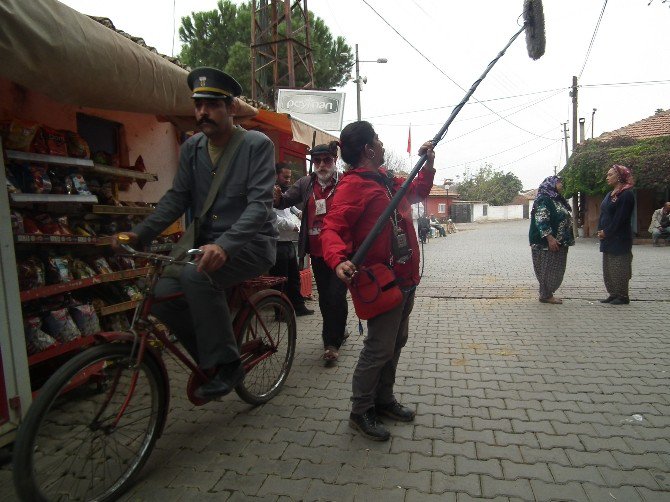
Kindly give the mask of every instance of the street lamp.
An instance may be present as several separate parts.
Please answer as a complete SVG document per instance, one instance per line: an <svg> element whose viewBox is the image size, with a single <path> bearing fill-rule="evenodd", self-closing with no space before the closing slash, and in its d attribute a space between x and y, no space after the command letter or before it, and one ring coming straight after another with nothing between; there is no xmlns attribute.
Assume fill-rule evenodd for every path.
<svg viewBox="0 0 670 502"><path fill-rule="evenodd" d="M450 209L449 194L449 190L452 184L453 184L453 180L451 179L445 179L443 183L443 186L447 193L446 198L447 196L446 203L447 210L446 212L448 220L450 217Z"/></svg>
<svg viewBox="0 0 670 502"><path fill-rule="evenodd" d="M597 110L596 108L593 108L592 115L591 127L592 131L592 140L594 136L594 117Z"/></svg>
<svg viewBox="0 0 670 502"><path fill-rule="evenodd" d="M385 58L379 58L375 60L359 60L358 51L358 44L355 44L355 79L353 80L356 84L357 98L357 120L360 121L361 119L361 106L360 97L361 87L362 83L367 83L367 77L361 77L359 73L359 63L365 62L382 63L386 63L389 61Z"/></svg>

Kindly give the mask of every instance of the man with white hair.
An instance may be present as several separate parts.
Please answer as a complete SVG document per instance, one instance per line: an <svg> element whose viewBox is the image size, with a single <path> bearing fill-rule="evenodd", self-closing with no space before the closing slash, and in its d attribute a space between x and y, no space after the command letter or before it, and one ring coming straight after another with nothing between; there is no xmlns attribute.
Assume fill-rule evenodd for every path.
<svg viewBox="0 0 670 502"><path fill-rule="evenodd" d="M338 181L336 166L338 154L337 142L317 145L309 151L315 171L299 179L296 183L283 193L279 187L275 187L274 207L281 209L300 204L302 214L298 245L298 254L301 259L308 253L310 256L319 298L319 306L323 319L322 335L324 346L323 358L327 364L333 364L339 358L339 349L346 337L346 324L348 309L346 298L347 290L346 285L338 279L334 272L324 261L320 238L320 233L323 220L331 205Z"/></svg>

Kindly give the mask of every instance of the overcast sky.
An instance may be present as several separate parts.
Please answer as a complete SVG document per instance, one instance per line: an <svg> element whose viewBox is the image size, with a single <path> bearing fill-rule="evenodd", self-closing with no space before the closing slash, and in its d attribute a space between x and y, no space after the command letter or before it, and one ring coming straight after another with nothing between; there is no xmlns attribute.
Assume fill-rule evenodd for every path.
<svg viewBox="0 0 670 502"><path fill-rule="evenodd" d="M436 152L437 182L475 171L488 162L497 170L514 172L528 189L537 187L541 180L566 163L561 123L567 122L571 133L571 99L568 93L574 75L579 77L579 116L586 119L587 138L591 136L593 107L597 109L593 123L595 136L652 115L657 108L670 109L670 69L667 56L670 45L670 5L656 0L608 0L544 0L547 52L538 62L528 58L523 34L508 50L457 117ZM413 150L435 135L466 91L517 30L523 0L309 0L308 7L329 24L332 34L343 36L352 47L358 43L360 60L388 59L388 64L360 63L361 73L369 79L361 94L363 119L371 121L387 148L406 158L407 136L411 122ZM83 13L111 18L116 27L141 38L165 54L179 53L178 27L181 18L193 11L216 9L216 0L154 0L146 3L133 0L64 0L66 4ZM355 83L348 83L342 90L346 92L345 124L356 119ZM591 41L605 2L607 4L592 47Z"/></svg>

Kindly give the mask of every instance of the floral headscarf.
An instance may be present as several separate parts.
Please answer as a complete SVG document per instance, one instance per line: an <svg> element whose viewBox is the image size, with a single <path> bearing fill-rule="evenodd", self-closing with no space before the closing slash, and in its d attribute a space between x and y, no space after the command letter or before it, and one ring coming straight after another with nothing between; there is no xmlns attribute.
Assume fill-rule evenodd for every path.
<svg viewBox="0 0 670 502"><path fill-rule="evenodd" d="M610 196L613 203L615 202L620 194L624 191L633 187L634 185L634 180L630 169L622 165L616 165L616 164L611 167L613 168L617 174L620 186L612 191Z"/></svg>
<svg viewBox="0 0 670 502"><path fill-rule="evenodd" d="M543 196L550 198L555 201L560 203L565 206L568 211L571 211L571 208L566 199L559 193L557 189L557 185L561 180L561 178L557 176L549 176L540 184L535 201L534 206L539 198Z"/></svg>

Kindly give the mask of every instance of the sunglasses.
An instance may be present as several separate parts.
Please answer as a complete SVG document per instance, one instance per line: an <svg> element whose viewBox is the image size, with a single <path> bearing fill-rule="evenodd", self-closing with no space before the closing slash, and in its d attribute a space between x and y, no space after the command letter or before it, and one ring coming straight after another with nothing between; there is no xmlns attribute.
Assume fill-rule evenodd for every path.
<svg viewBox="0 0 670 502"><path fill-rule="evenodd" d="M312 161L314 165L318 165L322 163L328 164L333 162L335 158L328 156L324 157L312 157Z"/></svg>

